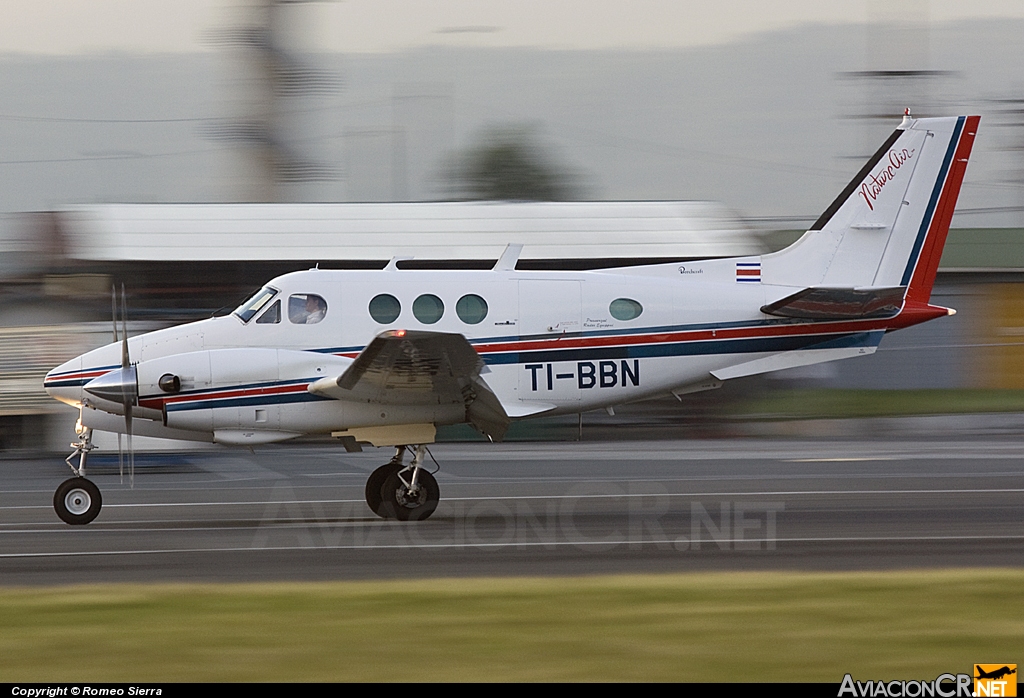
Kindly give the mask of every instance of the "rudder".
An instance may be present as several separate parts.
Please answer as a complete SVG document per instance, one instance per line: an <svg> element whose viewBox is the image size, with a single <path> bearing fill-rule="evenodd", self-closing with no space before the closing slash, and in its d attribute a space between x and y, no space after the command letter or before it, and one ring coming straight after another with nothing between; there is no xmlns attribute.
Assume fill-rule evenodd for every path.
<svg viewBox="0 0 1024 698"><path fill-rule="evenodd" d="M947 148L946 174L944 180L940 177L933 188L932 199L935 203L931 215L925 217L919 230L919 253L910 255L901 280L901 285L908 286L907 300L927 303L931 294L944 246L980 121L980 116L958 117L957 126Z"/></svg>

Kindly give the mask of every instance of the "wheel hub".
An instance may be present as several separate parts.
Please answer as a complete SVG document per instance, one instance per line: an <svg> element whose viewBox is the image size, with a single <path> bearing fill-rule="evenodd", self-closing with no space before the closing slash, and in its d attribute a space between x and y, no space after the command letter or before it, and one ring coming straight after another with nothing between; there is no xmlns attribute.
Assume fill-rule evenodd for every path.
<svg viewBox="0 0 1024 698"><path fill-rule="evenodd" d="M405 480L402 473L395 472L390 475L381 489L383 504L379 514L385 518L393 518L404 521L427 519L436 509L439 498L439 488L432 474L424 470L420 470L414 488L412 482Z"/></svg>
<svg viewBox="0 0 1024 698"><path fill-rule="evenodd" d="M396 494L399 503L408 508L414 508L423 504L426 500L426 493L422 487L418 487L414 490L403 486Z"/></svg>
<svg viewBox="0 0 1024 698"><path fill-rule="evenodd" d="M75 515L81 515L87 512L91 505L91 498L88 492L83 489L76 488L69 491L65 496L64 500L65 506L69 512Z"/></svg>

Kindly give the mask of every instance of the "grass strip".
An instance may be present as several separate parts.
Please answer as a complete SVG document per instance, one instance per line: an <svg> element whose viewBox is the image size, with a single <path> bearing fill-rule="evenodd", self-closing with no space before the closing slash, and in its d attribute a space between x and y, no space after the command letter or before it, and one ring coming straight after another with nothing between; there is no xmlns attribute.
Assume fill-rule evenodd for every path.
<svg viewBox="0 0 1024 698"><path fill-rule="evenodd" d="M0 680L9 682L320 681L838 681L849 671L857 679L931 679L943 672L969 672L974 662L1019 662L1024 640L1024 571L987 569L882 573L710 573L562 578L449 579L383 582L280 583L252 585L114 585L0 590Z"/></svg>
<svg viewBox="0 0 1024 698"><path fill-rule="evenodd" d="M1009 412L1024 412L1024 390L974 389L875 390L806 389L802 390L775 391L755 398L737 401L729 411L735 416L787 419L816 418L851 418L881 416L899 416Z"/></svg>

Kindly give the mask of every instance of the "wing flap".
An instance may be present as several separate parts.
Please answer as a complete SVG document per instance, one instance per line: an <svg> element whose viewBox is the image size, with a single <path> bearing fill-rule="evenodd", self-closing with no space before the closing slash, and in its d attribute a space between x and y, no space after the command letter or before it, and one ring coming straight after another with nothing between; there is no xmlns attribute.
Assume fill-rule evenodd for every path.
<svg viewBox="0 0 1024 698"><path fill-rule="evenodd" d="M462 334L416 331L392 330L378 335L340 376L318 380L309 386L309 392L340 400L368 402L384 405L442 405L465 404L466 420L493 440L501 440L511 420L501 403L480 375L485 369L484 362Z"/></svg>
<svg viewBox="0 0 1024 698"><path fill-rule="evenodd" d="M383 404L447 404L464 401L464 388L480 375L484 363L462 334L393 330L377 336L338 378L319 381L310 387L312 391L340 399L361 400Z"/></svg>

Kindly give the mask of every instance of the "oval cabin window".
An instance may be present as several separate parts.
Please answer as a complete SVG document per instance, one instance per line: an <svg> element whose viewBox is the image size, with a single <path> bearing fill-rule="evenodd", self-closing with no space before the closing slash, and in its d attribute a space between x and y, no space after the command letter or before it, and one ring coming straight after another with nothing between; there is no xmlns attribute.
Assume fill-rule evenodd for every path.
<svg viewBox="0 0 1024 698"><path fill-rule="evenodd" d="M373 320L380 324L388 324L393 322L397 319L401 312L401 305L398 299L391 295L387 294L381 294L374 297L369 304L369 312Z"/></svg>
<svg viewBox="0 0 1024 698"><path fill-rule="evenodd" d="M480 296L473 294L468 294L461 297L457 303L456 308L456 312L458 316L464 323L472 325L482 322L486 317L488 310L488 306L485 300Z"/></svg>
<svg viewBox="0 0 1024 698"><path fill-rule="evenodd" d="M620 298L611 302L609 310L613 318L622 321L632 320L640 316L643 311L641 304L635 300L624 298Z"/></svg>
<svg viewBox="0 0 1024 698"><path fill-rule="evenodd" d="M439 321L443 315L444 311L444 305L440 298L431 294L423 294L416 298L412 307L413 313L417 320L424 324L433 324Z"/></svg>

